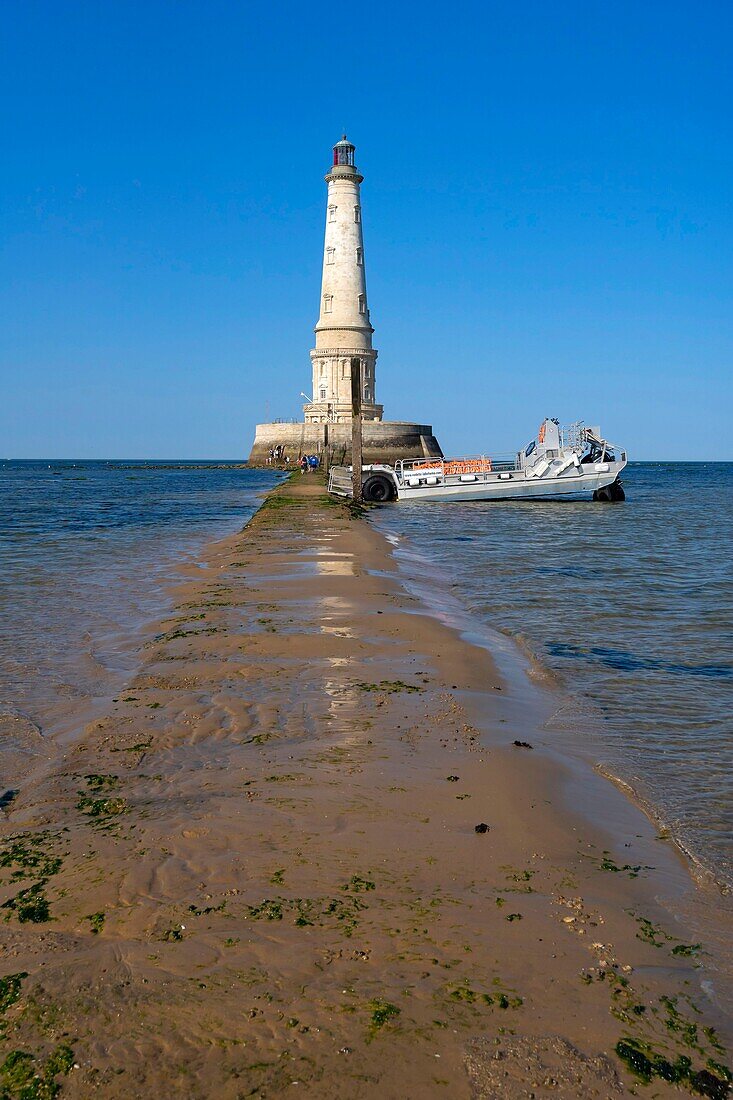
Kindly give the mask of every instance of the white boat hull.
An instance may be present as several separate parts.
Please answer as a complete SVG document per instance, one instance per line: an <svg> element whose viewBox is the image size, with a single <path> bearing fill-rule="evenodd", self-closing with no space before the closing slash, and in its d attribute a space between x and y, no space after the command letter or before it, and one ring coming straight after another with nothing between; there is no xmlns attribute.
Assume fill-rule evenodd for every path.
<svg viewBox="0 0 733 1100"><path fill-rule="evenodd" d="M485 479L465 484L445 482L441 484L415 486L397 485L397 497L398 501L423 500L446 502L493 501L553 499L591 499L594 492L613 484L626 464L620 462L608 463L609 471L600 473L565 474L558 477L526 478L518 473L509 480L500 480L498 475L484 475Z"/></svg>
<svg viewBox="0 0 733 1100"><path fill-rule="evenodd" d="M580 499L615 502L626 498L618 476L627 464L627 455L602 437L599 428L586 428L581 420L563 429L558 420L546 418L540 426L537 436L521 451L509 456L477 456L452 459L436 458L399 460L394 467L376 464L362 467L362 497L366 502L410 501L461 502L482 501ZM328 490L342 496L351 496L353 475L350 467L331 467Z"/></svg>

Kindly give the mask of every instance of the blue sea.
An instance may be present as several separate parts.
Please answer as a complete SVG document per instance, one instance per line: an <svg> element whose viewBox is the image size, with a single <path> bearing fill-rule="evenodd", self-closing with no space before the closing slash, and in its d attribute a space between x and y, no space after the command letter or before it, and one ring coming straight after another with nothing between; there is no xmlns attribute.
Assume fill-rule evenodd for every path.
<svg viewBox="0 0 733 1100"><path fill-rule="evenodd" d="M277 482L279 474L214 463L75 462L50 461L0 462L0 715L21 715L48 734L75 720L81 705L108 698L134 666L142 626L167 612L170 602L167 587L181 561L196 561L207 541L238 531L258 507L262 494Z"/></svg>
<svg viewBox="0 0 733 1100"><path fill-rule="evenodd" d="M435 575L473 616L511 636L560 685L558 711L547 738L579 752L629 785L669 828L683 847L729 891L733 882L733 463L634 463L623 472L627 502L613 505L567 502L441 504L402 503L379 508L376 523L395 540L412 574Z"/></svg>

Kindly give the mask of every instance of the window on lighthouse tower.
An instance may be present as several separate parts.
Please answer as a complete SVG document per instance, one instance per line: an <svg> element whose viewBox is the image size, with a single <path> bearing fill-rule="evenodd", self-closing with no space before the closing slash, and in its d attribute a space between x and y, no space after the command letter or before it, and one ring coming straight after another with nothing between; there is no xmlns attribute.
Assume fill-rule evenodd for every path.
<svg viewBox="0 0 733 1100"><path fill-rule="evenodd" d="M359 313L362 315L366 313L366 302L365 295L360 294L358 298L358 303Z"/></svg>
<svg viewBox="0 0 733 1100"><path fill-rule="evenodd" d="M324 312L328 313L332 312L332 305L333 299L332 295L324 295L323 302L324 308Z"/></svg>
<svg viewBox="0 0 733 1100"><path fill-rule="evenodd" d="M356 253L356 259L357 265L363 265L363 248L357 248Z"/></svg>
<svg viewBox="0 0 733 1100"><path fill-rule="evenodd" d="M336 213L337 207L334 205L329 205L328 210L328 222L336 222Z"/></svg>
<svg viewBox="0 0 733 1100"><path fill-rule="evenodd" d="M334 247L328 247L326 250L326 263L330 265L334 263L335 249Z"/></svg>

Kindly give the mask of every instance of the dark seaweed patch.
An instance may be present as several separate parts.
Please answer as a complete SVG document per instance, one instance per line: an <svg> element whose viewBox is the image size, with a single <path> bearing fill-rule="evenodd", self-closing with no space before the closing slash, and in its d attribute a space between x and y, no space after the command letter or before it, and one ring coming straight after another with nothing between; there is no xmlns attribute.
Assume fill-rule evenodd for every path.
<svg viewBox="0 0 733 1100"><path fill-rule="evenodd" d="M119 777L111 775L88 774L84 777L86 781L89 790L95 792L117 789L120 785L121 781Z"/></svg>
<svg viewBox="0 0 733 1100"><path fill-rule="evenodd" d="M302 898L288 899L280 897L264 900L256 905L247 905L248 918L255 920L278 921L283 920L286 914L291 914L297 927L312 926L333 920L337 922L343 935L350 938L358 922L358 914L367 906L360 898L348 895L334 898ZM369 880L359 880L359 885L355 892L372 889L371 885L361 886ZM349 891L354 888L350 883L341 889Z"/></svg>
<svg viewBox="0 0 733 1100"><path fill-rule="evenodd" d="M2 908L14 912L19 922L43 923L50 919L50 908L43 889L45 882L41 881L21 891L16 895L3 903Z"/></svg>
<svg viewBox="0 0 733 1100"><path fill-rule="evenodd" d="M658 948L662 947L666 943L673 939L658 926L646 918L642 917L636 917L639 927L636 934L637 938Z"/></svg>
<svg viewBox="0 0 733 1100"><path fill-rule="evenodd" d="M127 812L127 804L125 799L121 797L95 798L81 794L77 803L77 809L89 817L94 818L106 818L119 815Z"/></svg>
<svg viewBox="0 0 733 1100"><path fill-rule="evenodd" d="M341 885L341 890L354 892L357 893L371 891L375 890L375 883L371 880L362 877L358 875L353 875L347 884Z"/></svg>
<svg viewBox="0 0 733 1100"><path fill-rule="evenodd" d="M23 971L0 978L0 1014L4 1013L6 1009L13 1005L19 998L23 980L28 977L28 973Z"/></svg>
<svg viewBox="0 0 733 1100"><path fill-rule="evenodd" d="M690 957L696 955L702 950L702 946L700 943L694 944L685 944L679 943L672 950L672 954L677 956Z"/></svg>
<svg viewBox="0 0 733 1100"><path fill-rule="evenodd" d="M382 999L375 999L369 1002L370 1013L371 1011L368 1033L368 1041L374 1038L378 1031L386 1025L389 1021L397 1018L401 1012L400 1008L393 1004Z"/></svg>
<svg viewBox="0 0 733 1100"><path fill-rule="evenodd" d="M36 834L21 834L10 838L10 843L0 854L0 867L12 868L11 881L26 878L41 878L46 879L59 871L62 864L61 858L48 853L45 849L54 839L50 833L44 832Z"/></svg>
<svg viewBox="0 0 733 1100"><path fill-rule="evenodd" d="M101 933L103 929L106 917L104 911L100 911L83 918L90 922L91 932L96 935Z"/></svg>
<svg viewBox="0 0 733 1100"><path fill-rule="evenodd" d="M651 866L623 864L625 865L618 865L611 856L610 852L604 851L602 857L598 862L599 869L606 872L627 874L629 878L636 878L642 870L655 870Z"/></svg>
<svg viewBox="0 0 733 1100"><path fill-rule="evenodd" d="M720 1076L709 1069L693 1070L691 1060L687 1055L680 1055L673 1061L656 1052L649 1046L633 1039L623 1039L616 1044L615 1051L631 1073L646 1084L656 1077L671 1083L684 1085L691 1091L714 1100L724 1100L730 1094L730 1072L727 1067L717 1066Z"/></svg>
<svg viewBox="0 0 733 1100"><path fill-rule="evenodd" d="M188 910L191 914L196 916L209 915L213 913L225 911L226 903L226 898L221 903L215 906L198 907L193 904L189 905Z"/></svg>
<svg viewBox="0 0 733 1100"><path fill-rule="evenodd" d="M30 1053L19 1050L11 1051L0 1066L0 1097L4 1100L52 1100L60 1093L61 1086L55 1078L69 1073L74 1063L73 1049L65 1045L61 1045L52 1052L44 1062L40 1062Z"/></svg>
<svg viewBox="0 0 733 1100"><path fill-rule="evenodd" d="M163 942L179 942L183 940L183 935L180 927L172 927L174 928L167 929L163 931L160 937Z"/></svg>
<svg viewBox="0 0 733 1100"><path fill-rule="evenodd" d="M249 918L257 920L268 920L270 921L283 919L283 903L281 899L265 899L261 904L253 906L247 906Z"/></svg>

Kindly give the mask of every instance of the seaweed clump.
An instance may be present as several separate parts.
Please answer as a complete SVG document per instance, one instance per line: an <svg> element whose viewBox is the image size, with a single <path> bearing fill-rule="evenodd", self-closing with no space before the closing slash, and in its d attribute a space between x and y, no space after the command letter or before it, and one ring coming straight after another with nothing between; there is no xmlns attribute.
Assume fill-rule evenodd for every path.
<svg viewBox="0 0 733 1100"><path fill-rule="evenodd" d="M17 894L3 902L1 908L8 911L6 919L14 912L20 922L42 923L50 919L50 908L44 890L49 878L60 871L63 860L50 849L56 839L49 831L36 833L18 834L9 838L9 843L0 853L0 869L10 870L10 883L28 879L32 883L21 890Z"/></svg>
<svg viewBox="0 0 733 1100"><path fill-rule="evenodd" d="M42 923L50 920L50 906L44 892L44 881L40 881L25 889L3 903L2 908L15 912L20 923Z"/></svg>
<svg viewBox="0 0 733 1100"><path fill-rule="evenodd" d="M125 799L121 797L95 798L85 795L80 795L76 808L89 817L94 818L106 818L122 814L127 811L127 804Z"/></svg>
<svg viewBox="0 0 733 1100"><path fill-rule="evenodd" d="M61 1085L56 1078L69 1073L74 1064L74 1054L72 1049L64 1044L56 1048L42 1064L29 1052L18 1050L11 1051L0 1065L0 1084L2 1100L54 1100L60 1091Z"/></svg>
<svg viewBox="0 0 733 1100"><path fill-rule="evenodd" d="M631 1073L644 1083L648 1083L657 1078L668 1082L685 1086L692 1092L716 1100L725 1100L730 1094L730 1072L727 1067L715 1065L720 1076L708 1069L694 1070L690 1057L681 1054L673 1061L654 1051L649 1047L634 1039L623 1039L616 1044L615 1051Z"/></svg>
<svg viewBox="0 0 733 1100"><path fill-rule="evenodd" d="M369 1007L371 1011L367 1041L371 1041L376 1035L389 1021L397 1018L401 1012L400 1008L393 1004L382 999L375 999L369 1002Z"/></svg>
<svg viewBox="0 0 733 1100"><path fill-rule="evenodd" d="M57 1078L68 1074L74 1065L74 1052L68 1045L60 1045L43 1060L26 1051L17 1049L9 1052L0 1064L0 1100L54 1100L62 1087ZM0 977L0 1017L20 999L23 981L29 976L26 971ZM0 1036L6 1037L4 1028L0 1023Z"/></svg>
<svg viewBox="0 0 733 1100"><path fill-rule="evenodd" d="M12 869L11 881L27 878L47 879L59 871L62 864L61 858L48 853L45 849L52 841L52 836L48 831L35 834L21 834L11 837L9 845L0 853L0 868Z"/></svg>
<svg viewBox="0 0 733 1100"><path fill-rule="evenodd" d="M105 923L106 915L104 911L100 911L89 915L84 919L89 920L92 934L99 935L102 931Z"/></svg>
<svg viewBox="0 0 733 1100"><path fill-rule="evenodd" d="M8 975L0 979L0 1014L2 1014L19 999L23 980L29 976L26 971Z"/></svg>

